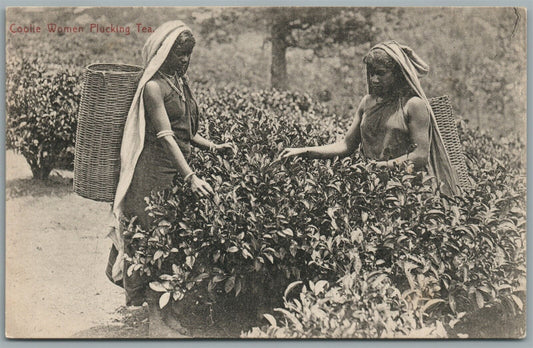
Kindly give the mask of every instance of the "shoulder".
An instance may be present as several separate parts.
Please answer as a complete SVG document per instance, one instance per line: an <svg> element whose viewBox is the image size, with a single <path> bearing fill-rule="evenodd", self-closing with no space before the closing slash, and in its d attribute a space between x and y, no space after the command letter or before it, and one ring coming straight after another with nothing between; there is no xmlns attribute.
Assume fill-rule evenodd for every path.
<svg viewBox="0 0 533 348"><path fill-rule="evenodd" d="M359 107L359 110L361 114L365 112L365 111L368 107L370 103L374 101L374 99L370 94L366 94L361 100Z"/></svg>
<svg viewBox="0 0 533 348"><path fill-rule="evenodd" d="M161 85L161 80L159 79L153 78L146 83L144 90L144 96L145 100L157 100L162 98L163 96L163 89Z"/></svg>
<svg viewBox="0 0 533 348"><path fill-rule="evenodd" d="M156 91L162 91L163 88L162 88L164 84L162 79L157 77L154 77L148 81L145 86L146 91L147 90Z"/></svg>
<svg viewBox="0 0 533 348"><path fill-rule="evenodd" d="M361 103L364 106L369 102L375 99L369 94L365 94L367 95L363 96Z"/></svg>
<svg viewBox="0 0 533 348"><path fill-rule="evenodd" d="M420 123L425 123L429 121L430 113L427 105L425 101L421 98L417 96L409 98L409 99L405 105L405 109L407 116L408 122L414 121Z"/></svg>
<svg viewBox="0 0 533 348"><path fill-rule="evenodd" d="M423 99L417 96L412 96L414 97L409 98L406 103L405 106L406 109L409 114L414 113L425 113L429 114L426 103L425 103Z"/></svg>

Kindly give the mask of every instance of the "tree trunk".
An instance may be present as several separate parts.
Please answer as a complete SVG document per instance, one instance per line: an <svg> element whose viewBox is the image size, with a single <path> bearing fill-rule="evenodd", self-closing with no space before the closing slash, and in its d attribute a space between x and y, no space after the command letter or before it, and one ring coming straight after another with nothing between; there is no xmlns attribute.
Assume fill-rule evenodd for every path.
<svg viewBox="0 0 533 348"><path fill-rule="evenodd" d="M286 90L288 86L286 59L287 44L284 37L287 35L288 23L281 12L274 14L271 29L271 40L272 44L271 53L271 87L280 90Z"/></svg>
<svg viewBox="0 0 533 348"><path fill-rule="evenodd" d="M49 176L49 175L53 168L52 166L40 165L34 164L28 160L27 161L30 166L33 176L34 179L39 180L46 180Z"/></svg>

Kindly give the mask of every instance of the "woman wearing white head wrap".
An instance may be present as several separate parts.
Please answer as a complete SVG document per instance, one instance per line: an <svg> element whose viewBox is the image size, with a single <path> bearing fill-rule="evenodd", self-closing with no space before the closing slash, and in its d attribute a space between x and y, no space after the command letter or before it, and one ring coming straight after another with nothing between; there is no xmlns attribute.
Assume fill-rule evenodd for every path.
<svg viewBox="0 0 533 348"><path fill-rule="evenodd" d="M144 199L153 190L160 190L171 187L174 176L178 173L199 197L213 195L213 190L207 182L196 176L187 163L187 159L191 152L191 145L218 151L234 150L232 144L223 144L217 145L197 134L198 126L198 107L189 86L186 74L195 40L190 29L182 21L172 21L163 24L149 37L142 50L144 70L126 120L121 149L121 170L113 207L113 211L118 222L121 218L132 219L135 215L143 229L149 229L150 219L145 210L146 204ZM126 305L141 305L145 300L146 283L138 273L128 274L128 262L124 260L124 253L128 254L129 243L123 239L123 227L119 224L108 236L113 240L113 244L106 273L113 282L126 288Z"/></svg>
<svg viewBox="0 0 533 348"><path fill-rule="evenodd" d="M377 165L390 167L408 161L412 162L416 168L425 168L437 179L441 192L449 196L460 194L458 177L448 157L431 108L418 79L427 74L430 68L408 47L393 41L388 41L374 46L364 59L367 69L368 94L362 99L353 122L344 139L336 143L322 146L284 149L280 155L281 159L293 156L306 156L312 158L329 158L337 156L346 156L354 152L360 144L362 153L371 160L375 160Z"/></svg>

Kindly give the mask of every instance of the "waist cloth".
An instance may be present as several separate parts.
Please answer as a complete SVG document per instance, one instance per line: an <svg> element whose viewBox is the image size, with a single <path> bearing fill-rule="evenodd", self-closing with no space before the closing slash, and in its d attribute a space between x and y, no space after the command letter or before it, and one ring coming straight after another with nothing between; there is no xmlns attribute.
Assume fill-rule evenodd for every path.
<svg viewBox="0 0 533 348"><path fill-rule="evenodd" d="M139 224L146 232L150 227L150 218L145 210L147 205L145 199L153 191L160 191L172 187L173 181L177 171L171 157L160 140L156 138L157 131L147 116L145 139L143 149L137 162L132 180L124 199L124 215L127 220L136 217ZM198 107L188 86L183 84L183 94L181 95L168 86L167 81L159 80L164 99L164 104L171 126L176 141L185 158L189 159L191 152L191 140L198 130ZM111 268L116 260L118 252L113 244L110 254L106 274L116 284L124 288L126 293L126 305L140 306L144 302L147 285L147 279L136 271L128 275L129 262L125 260L122 280L114 281L110 276ZM131 242L124 238L124 251L125 255L132 257L135 251L131 248Z"/></svg>

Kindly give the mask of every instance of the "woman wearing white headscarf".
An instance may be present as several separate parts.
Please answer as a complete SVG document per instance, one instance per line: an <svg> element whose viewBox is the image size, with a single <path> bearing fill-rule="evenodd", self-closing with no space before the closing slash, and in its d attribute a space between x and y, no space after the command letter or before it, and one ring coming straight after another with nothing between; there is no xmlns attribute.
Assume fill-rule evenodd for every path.
<svg viewBox="0 0 533 348"><path fill-rule="evenodd" d="M429 70L428 65L409 48L394 41L387 41L374 46L364 58L367 74L368 93L360 103L353 122L344 139L336 143L322 146L295 148L286 148L281 152L280 157L303 156L311 158L329 158L337 156L343 157L352 153L360 146L363 154L368 158L375 161L378 166L389 167L409 161L417 168L426 168L437 180L441 192L449 196L460 195L459 180L446 151L432 110L425 94L420 85L419 78L427 74Z"/></svg>
<svg viewBox="0 0 533 348"><path fill-rule="evenodd" d="M201 197L213 195L213 191L209 183L196 176L186 161L190 155L192 145L205 149L217 151L233 150L233 145L227 143L218 145L198 135L198 106L189 86L186 74L195 40L190 29L182 21L171 21L163 24L149 37L142 50L144 70L126 120L121 149L121 170L113 207L113 211L117 221L123 218L130 219L136 216L139 223L147 231L151 220L145 211L146 205L144 198L150 195L151 190L160 190L171 187L175 174L179 174L197 195ZM136 271L128 275L128 262L124 260L124 253L129 254L129 246L123 237L123 227L119 224L109 235L113 242L106 274L112 281L126 290L126 305L142 305L145 300L146 283Z"/></svg>

